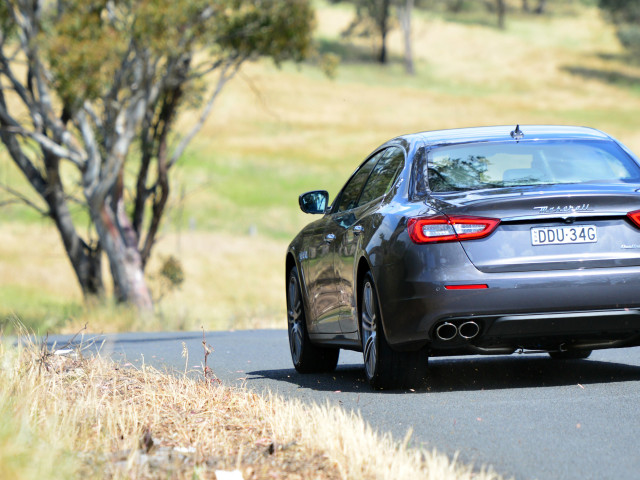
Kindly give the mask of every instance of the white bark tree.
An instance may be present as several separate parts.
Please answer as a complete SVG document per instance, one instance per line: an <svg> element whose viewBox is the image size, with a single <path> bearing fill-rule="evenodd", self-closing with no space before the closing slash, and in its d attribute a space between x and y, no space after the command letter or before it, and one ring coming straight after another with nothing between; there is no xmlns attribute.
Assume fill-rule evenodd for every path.
<svg viewBox="0 0 640 480"><path fill-rule="evenodd" d="M410 75L415 75L415 68L413 55L412 30L412 14L414 6L414 0L404 0L404 3L398 5L398 15L403 33L404 47L405 69L406 73Z"/></svg>
<svg viewBox="0 0 640 480"><path fill-rule="evenodd" d="M277 61L302 59L309 48L313 14L308 0L281 0L269 3L258 0L159 0L155 2L131 0L0 0L0 138L14 162L46 206L42 212L54 221L85 297L103 296L101 255L106 252L117 299L149 311L153 303L143 275L169 196L169 175L192 138L198 133L225 84L232 79L244 62L265 55ZM69 208L71 180L60 172L64 161L76 168L83 192L79 200L85 207L92 226L91 236L81 236ZM178 108L196 93L204 96L198 121L181 139L172 134ZM132 195L125 195L125 185L135 184ZM37 207L38 201L24 199L27 204ZM136 181L127 181L132 171Z"/></svg>

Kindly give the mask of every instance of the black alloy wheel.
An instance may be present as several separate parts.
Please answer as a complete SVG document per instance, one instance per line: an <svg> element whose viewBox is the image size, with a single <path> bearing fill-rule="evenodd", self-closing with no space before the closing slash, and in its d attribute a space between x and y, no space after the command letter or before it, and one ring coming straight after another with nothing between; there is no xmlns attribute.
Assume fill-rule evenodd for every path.
<svg viewBox="0 0 640 480"><path fill-rule="evenodd" d="M565 360L580 359L584 359L588 358L591 354L593 350L568 350L566 351L552 351L548 353L551 358L555 360Z"/></svg>
<svg viewBox="0 0 640 480"><path fill-rule="evenodd" d="M364 366L367 379L374 389L418 388L424 385L427 376L428 358L425 349L414 351L402 352L393 350L388 343L382 326L378 299L373 279L370 273L366 273L361 292L360 321Z"/></svg>
<svg viewBox="0 0 640 480"><path fill-rule="evenodd" d="M338 361L340 349L334 348L322 348L312 343L308 334L305 313L297 268L293 267L288 274L287 291L288 333L291 356L295 368L299 373L328 372L335 370Z"/></svg>

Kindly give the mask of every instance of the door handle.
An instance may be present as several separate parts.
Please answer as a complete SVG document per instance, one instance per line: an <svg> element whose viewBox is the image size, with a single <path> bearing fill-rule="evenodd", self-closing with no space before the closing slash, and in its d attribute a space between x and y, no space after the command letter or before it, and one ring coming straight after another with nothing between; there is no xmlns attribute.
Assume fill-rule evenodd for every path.
<svg viewBox="0 0 640 480"><path fill-rule="evenodd" d="M362 225L358 225L354 227L353 232L355 236L358 236L364 232L364 227L360 226Z"/></svg>
<svg viewBox="0 0 640 480"><path fill-rule="evenodd" d="M333 242L336 238L337 237L333 234L327 234L324 239L327 244L329 244Z"/></svg>

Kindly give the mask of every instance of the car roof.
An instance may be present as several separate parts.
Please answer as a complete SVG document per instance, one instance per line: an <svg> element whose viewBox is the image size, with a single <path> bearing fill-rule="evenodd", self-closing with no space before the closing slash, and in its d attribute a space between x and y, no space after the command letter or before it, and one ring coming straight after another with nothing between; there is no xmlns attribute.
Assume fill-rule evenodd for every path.
<svg viewBox="0 0 640 480"><path fill-rule="evenodd" d="M430 145L434 145L512 140L511 132L516 130L516 126L489 126L485 127L474 127L420 132L399 137L412 143L421 142ZM522 141L537 140L568 140L589 139L612 140L610 136L599 130L587 127L552 125L520 125L520 130L523 134Z"/></svg>

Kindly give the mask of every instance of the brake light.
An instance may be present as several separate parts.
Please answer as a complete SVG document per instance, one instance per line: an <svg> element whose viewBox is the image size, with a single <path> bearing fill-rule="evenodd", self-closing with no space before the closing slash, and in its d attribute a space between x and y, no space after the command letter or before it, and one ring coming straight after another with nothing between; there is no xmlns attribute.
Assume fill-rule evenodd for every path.
<svg viewBox="0 0 640 480"><path fill-rule="evenodd" d="M640 210L638 210L627 213L627 217L633 222L636 227L640 228Z"/></svg>
<svg viewBox="0 0 640 480"><path fill-rule="evenodd" d="M417 218L410 218L408 224L408 233L413 242L418 244L455 241L470 240L483 238L489 235L496 229L500 222L500 219L466 216L435 216L437 217ZM640 222L640 211L638 211L638 222Z"/></svg>

